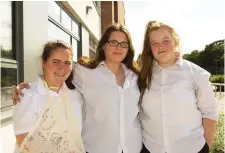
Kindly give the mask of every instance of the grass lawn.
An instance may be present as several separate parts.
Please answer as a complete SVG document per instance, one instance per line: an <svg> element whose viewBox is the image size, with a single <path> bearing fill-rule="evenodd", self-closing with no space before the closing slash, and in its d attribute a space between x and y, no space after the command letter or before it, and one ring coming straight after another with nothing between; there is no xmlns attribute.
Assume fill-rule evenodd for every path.
<svg viewBox="0 0 225 153"><path fill-rule="evenodd" d="M224 153L224 145L225 147L224 138L224 113L222 112L220 112L219 121L218 119L216 130L216 135L215 135L212 148L210 149L210 153Z"/></svg>

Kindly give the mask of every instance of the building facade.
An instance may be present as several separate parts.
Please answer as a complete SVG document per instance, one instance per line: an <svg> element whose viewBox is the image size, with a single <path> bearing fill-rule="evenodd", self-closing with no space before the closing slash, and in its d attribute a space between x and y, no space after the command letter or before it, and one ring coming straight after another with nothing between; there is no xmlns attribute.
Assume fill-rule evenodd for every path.
<svg viewBox="0 0 225 153"><path fill-rule="evenodd" d="M41 54L45 43L50 40L62 40L70 44L73 48L73 60L76 61L79 57L84 56L92 58L95 56L95 50L102 33L108 25L116 22L125 24L124 14L125 14L123 2L113 1L55 1L0 1L0 29L1 71L1 101L0 105L1 111L0 118L1 116L1 121L11 115L12 102L11 97L12 88L20 82L32 82L38 75L42 74L41 61Z"/></svg>
<svg viewBox="0 0 225 153"><path fill-rule="evenodd" d="M73 52L74 56L72 60L76 61L81 56L93 56L96 45L101 35L101 13L100 2L94 1L79 1L81 2L73 1L68 2L66 1L58 2L50 1L17 1L13 2L9 1L0 1L0 38L1 60L1 118L4 118L4 112L11 109L12 105L11 96L12 87L23 81L27 82L31 82L36 79L36 77L42 73L41 63L41 59L40 57L43 49L43 45L49 40L53 40L60 39L70 44L73 48Z"/></svg>
<svg viewBox="0 0 225 153"><path fill-rule="evenodd" d="M124 2L122 1L102 1L101 4L101 19L102 17L101 24L101 32L103 33L108 26L114 23L119 23L123 25L125 25L125 13Z"/></svg>

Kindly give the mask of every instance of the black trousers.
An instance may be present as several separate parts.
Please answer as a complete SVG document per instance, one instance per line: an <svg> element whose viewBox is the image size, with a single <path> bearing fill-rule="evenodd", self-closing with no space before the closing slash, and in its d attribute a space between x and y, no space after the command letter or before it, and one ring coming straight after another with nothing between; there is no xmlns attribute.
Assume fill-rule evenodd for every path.
<svg viewBox="0 0 225 153"><path fill-rule="evenodd" d="M204 146L198 153L209 153L209 147L206 142ZM151 152L147 150L147 148L143 145L142 149L140 153L149 153Z"/></svg>
<svg viewBox="0 0 225 153"><path fill-rule="evenodd" d="M205 144L201 150L200 149L199 153L209 153L209 147L207 143L205 143Z"/></svg>
<svg viewBox="0 0 225 153"><path fill-rule="evenodd" d="M148 150L144 145L143 143L142 148L142 149L140 153L150 153L150 151L148 151Z"/></svg>

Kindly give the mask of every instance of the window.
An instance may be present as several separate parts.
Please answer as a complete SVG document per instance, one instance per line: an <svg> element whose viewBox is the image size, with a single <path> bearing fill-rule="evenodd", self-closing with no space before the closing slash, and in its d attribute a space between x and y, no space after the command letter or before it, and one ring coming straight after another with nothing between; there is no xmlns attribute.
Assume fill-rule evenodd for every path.
<svg viewBox="0 0 225 153"><path fill-rule="evenodd" d="M95 56L95 52L93 52L90 48L89 53L89 57L90 59L94 59L96 55Z"/></svg>
<svg viewBox="0 0 225 153"><path fill-rule="evenodd" d="M62 40L66 42L72 46L73 50L73 60L76 61L77 61L78 55L78 47L80 43L79 41L80 39L79 26L70 16L60 4L61 3L57 4L56 2L49 2L49 7L49 12L48 35L48 40Z"/></svg>
<svg viewBox="0 0 225 153"><path fill-rule="evenodd" d="M17 83L17 69L15 68L9 68L1 67L1 111L4 111L10 109L12 104L11 97L12 87L16 85Z"/></svg>
<svg viewBox="0 0 225 153"><path fill-rule="evenodd" d="M53 1L49 1L48 4L48 15L55 20L55 21L60 22L60 6L56 3Z"/></svg>
<svg viewBox="0 0 225 153"><path fill-rule="evenodd" d="M96 44L94 40L93 42L93 40L90 36L89 39L89 47L93 50L95 50L97 48L97 44Z"/></svg>
<svg viewBox="0 0 225 153"><path fill-rule="evenodd" d="M23 2L14 2L6 1L4 2L0 1L0 44L1 56L0 60L1 74L1 112L11 109L12 105L11 96L12 87L13 87L18 84L18 80L23 81L23 67L19 64L23 63L23 44L23 36L22 32L23 26L22 22L23 22L21 14L23 13L22 10ZM20 40L18 42L18 36Z"/></svg>
<svg viewBox="0 0 225 153"><path fill-rule="evenodd" d="M73 35L77 37L77 38L81 38L79 36L79 26L76 22L72 21L72 31Z"/></svg>
<svg viewBox="0 0 225 153"><path fill-rule="evenodd" d="M62 40L68 43L69 44L71 44L70 39L70 35L69 35L61 29L51 22L49 22L48 25L48 40Z"/></svg>
<svg viewBox="0 0 225 153"><path fill-rule="evenodd" d="M67 30L71 31L72 27L72 20L64 10L62 10L62 16L61 20L62 24Z"/></svg>
<svg viewBox="0 0 225 153"><path fill-rule="evenodd" d="M11 2L6 2L0 2L0 11L1 9L0 18L0 42L1 58L14 59L12 51L12 9Z"/></svg>
<svg viewBox="0 0 225 153"><path fill-rule="evenodd" d="M72 41L73 57L73 61L77 61L78 57L78 45L77 40L73 38Z"/></svg>
<svg viewBox="0 0 225 153"><path fill-rule="evenodd" d="M95 56L95 54L97 46L95 42L95 40L94 42L90 36L89 38L89 57L93 59Z"/></svg>

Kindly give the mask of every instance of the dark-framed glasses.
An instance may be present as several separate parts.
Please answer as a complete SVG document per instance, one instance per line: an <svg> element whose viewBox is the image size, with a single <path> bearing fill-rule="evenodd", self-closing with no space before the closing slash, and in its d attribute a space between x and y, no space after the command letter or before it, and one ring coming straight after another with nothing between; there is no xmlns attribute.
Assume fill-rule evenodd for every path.
<svg viewBox="0 0 225 153"><path fill-rule="evenodd" d="M123 42L119 42L116 40L109 40L108 42L110 46L115 47L117 47L119 45L123 48L129 48L129 46L128 42L124 42L123 40Z"/></svg>

